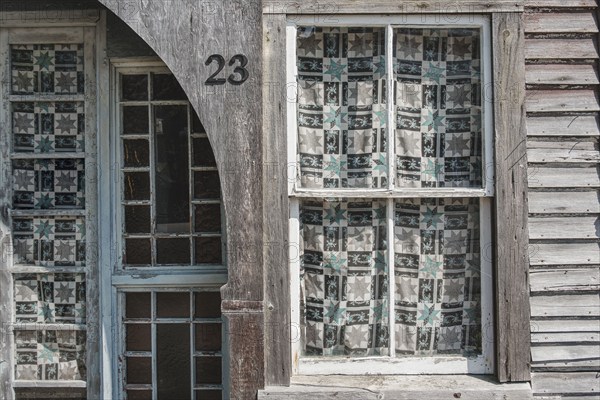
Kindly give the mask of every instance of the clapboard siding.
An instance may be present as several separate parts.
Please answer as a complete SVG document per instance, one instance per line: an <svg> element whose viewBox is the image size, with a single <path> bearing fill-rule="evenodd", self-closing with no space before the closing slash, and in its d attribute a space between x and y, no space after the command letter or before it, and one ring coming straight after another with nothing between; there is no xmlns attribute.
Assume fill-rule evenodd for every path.
<svg viewBox="0 0 600 400"><path fill-rule="evenodd" d="M600 136L600 127L598 115L580 115L558 116L549 116L543 115L541 116L528 116L527 121L527 132L529 137L540 136L554 136L577 137L596 137Z"/></svg>
<svg viewBox="0 0 600 400"><path fill-rule="evenodd" d="M529 272L531 317L532 388L535 396L546 399L600 399L600 289L600 194L600 153L598 145L599 129L598 13L597 0L527 0L525 14L527 99L529 215L530 243L528 247L531 267Z"/></svg>
<svg viewBox="0 0 600 400"><path fill-rule="evenodd" d="M541 166L532 163L528 170L528 180L529 188L562 188L596 188L600 187L600 172L597 166L574 168L560 168Z"/></svg>
<svg viewBox="0 0 600 400"><path fill-rule="evenodd" d="M597 32L598 28L594 15L594 11L586 11L577 13L527 13L525 16L525 33L588 33Z"/></svg>
<svg viewBox="0 0 600 400"><path fill-rule="evenodd" d="M598 232L600 228L600 218L595 216L575 217L566 216L568 217L533 217L529 218L529 225L530 239L534 240L539 239L594 239L598 237Z"/></svg>
<svg viewBox="0 0 600 400"><path fill-rule="evenodd" d="M596 142L572 141L551 142L547 141L528 141L528 161L532 163L561 163L565 162L572 163L576 163L597 164L600 160L600 152L598 151Z"/></svg>
<svg viewBox="0 0 600 400"><path fill-rule="evenodd" d="M600 243L531 243L529 246L530 261L532 266L536 267L545 266L560 266L583 265L600 265Z"/></svg>
<svg viewBox="0 0 600 400"><path fill-rule="evenodd" d="M556 192L549 196L547 192L529 192L529 211L533 214L551 214L600 213L600 202L598 201L600 194L598 191L578 191L574 192Z"/></svg>
<svg viewBox="0 0 600 400"><path fill-rule="evenodd" d="M532 387L534 392L538 394L549 395L558 395L562 394L571 395L594 395L598 396L600 393L600 375L596 372L580 372L578 373L534 373L532 379Z"/></svg>
<svg viewBox="0 0 600 400"><path fill-rule="evenodd" d="M546 346L532 346L532 367L547 370L554 370L558 371L600 369L600 344L589 344L587 345Z"/></svg>
<svg viewBox="0 0 600 400"><path fill-rule="evenodd" d="M534 270L530 271L530 276L531 292L536 292L549 293L587 291L600 289L600 267L594 267L590 268L575 268L569 269L563 268L547 270Z"/></svg>
<svg viewBox="0 0 600 400"><path fill-rule="evenodd" d="M531 315L534 320L537 318L569 318L576 319L577 317L596 318L600 318L600 297L596 294L571 294L567 295L531 296L530 302L531 304ZM568 324L567 320L563 322Z"/></svg>
<svg viewBox="0 0 600 400"><path fill-rule="evenodd" d="M599 111L600 108L598 100L598 96L595 89L582 89L580 90L528 90L526 98L526 106L528 112L584 112Z"/></svg>
<svg viewBox="0 0 600 400"><path fill-rule="evenodd" d="M530 326L532 345L540 345L556 343L562 345L572 343L576 343L595 344L600 343L600 320L572 320L567 323L563 320L539 320L532 321Z"/></svg>
<svg viewBox="0 0 600 400"><path fill-rule="evenodd" d="M554 38L550 39L530 38L525 40L525 46L526 58L531 59L594 59L598 58L597 40L593 37L578 39L558 39Z"/></svg>
<svg viewBox="0 0 600 400"><path fill-rule="evenodd" d="M599 83L597 68L595 64L588 64L573 65L565 64L531 64L526 66L526 84L561 85L591 85Z"/></svg>

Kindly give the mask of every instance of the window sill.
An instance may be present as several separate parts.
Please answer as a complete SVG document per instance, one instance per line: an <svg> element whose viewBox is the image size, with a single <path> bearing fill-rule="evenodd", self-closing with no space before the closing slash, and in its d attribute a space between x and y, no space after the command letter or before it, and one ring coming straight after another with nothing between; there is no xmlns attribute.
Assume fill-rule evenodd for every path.
<svg viewBox="0 0 600 400"><path fill-rule="evenodd" d="M358 400L392 399L396 400L421 399L435 400L440 399L483 400L494 399L519 400L532 399L531 385L527 382L499 384L492 375L427 375L409 376L371 375L351 376L330 375L326 376L292 376L291 387L269 387L259 391L258 400L281 400L293 398L299 400L333 399Z"/></svg>

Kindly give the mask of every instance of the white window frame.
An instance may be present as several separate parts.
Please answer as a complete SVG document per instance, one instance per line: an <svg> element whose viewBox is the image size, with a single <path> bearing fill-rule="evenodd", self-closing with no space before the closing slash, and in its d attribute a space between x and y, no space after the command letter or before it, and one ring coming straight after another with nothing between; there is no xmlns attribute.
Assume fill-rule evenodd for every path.
<svg viewBox="0 0 600 400"><path fill-rule="evenodd" d="M289 236L291 315L291 349L292 371L293 375L327 375L331 374L352 375L375 374L493 374L495 362L494 333L494 293L492 259L492 198L494 194L493 117L493 106L491 20L489 16L472 14L448 17L424 14L392 16L387 15L353 16L295 16L288 18L286 33L287 125L287 145L289 172L294 174L288 178L288 192L290 203ZM297 159L297 106L296 87L297 83L296 40L298 26L347 27L371 27L386 28L386 64L389 69L393 63L392 30L398 27L433 28L477 28L481 29L482 91L482 188L396 188L394 169L394 129L388 129L388 188L376 189L309 189L299 187L299 165ZM311 357L302 355L300 294L300 227L299 216L301 198L352 198L387 199L388 238L393 238L394 222L394 200L402 198L427 198L453 198L480 197L481 314L482 344L482 354L476 357L449 355L395 357L394 328L389 329L390 355L358 357L338 356ZM388 74L388 124L395 120L392 84L394 79L393 74ZM389 320L394 322L394 291L391 283L389 293ZM394 256L393 245L388 250L388 276L393 276ZM465 18L466 24L456 19Z"/></svg>
<svg viewBox="0 0 600 400"><path fill-rule="evenodd" d="M119 399L123 397L122 373L119 359L122 354L124 340L122 310L124 293L129 292L142 291L195 289L202 290L212 289L217 290L227 283L227 263L225 250L223 250L222 264L216 265L163 266L136 268L132 267L122 268L122 259L124 219L122 213L120 124L119 77L122 72L136 73L163 72L171 73L162 60L155 57L110 58L110 64L100 68L100 87L109 87L109 93L102 93L99 98L99 115L105 115L104 122L100 122L99 137L99 162L100 178L99 207L100 213L105 212L108 216L98 218L101 235L101 247L99 256L101 281L100 303L101 311L101 344L102 348L101 367L101 398L112 399ZM226 237L223 224L222 235L222 249L225 249ZM223 383L227 379L225 363L223 363ZM177 101L172 103L184 103L187 101ZM222 210L222 221L226 218Z"/></svg>

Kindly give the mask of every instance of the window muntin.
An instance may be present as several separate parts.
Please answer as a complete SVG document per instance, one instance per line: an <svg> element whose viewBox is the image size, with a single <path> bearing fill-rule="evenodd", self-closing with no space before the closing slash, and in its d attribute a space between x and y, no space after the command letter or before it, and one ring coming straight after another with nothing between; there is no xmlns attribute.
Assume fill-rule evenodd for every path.
<svg viewBox="0 0 600 400"><path fill-rule="evenodd" d="M355 201L382 202L387 206L386 272L392 285L386 305L386 315L371 325L394 320L394 328L388 331L389 353L392 357L368 358L364 368L377 360L394 362L381 368L388 373L491 372L493 356L491 342L491 266L480 250L480 243L490 240L489 202L481 197L492 194L493 182L483 174L491 157L491 125L489 105L483 101L485 82L490 76L490 54L484 45L489 37L488 19L470 16L468 25L437 26L419 18L402 18L406 24L394 28L397 21L392 17L382 17L380 23L386 24L386 65L393 67L393 73L387 73L387 86L394 89L386 94L388 120L394 121L395 128L382 140L395 144L383 151L389 178L386 186L338 187L307 186L301 153L305 150L300 117L306 105L304 89L308 84L302 75L305 61L302 57L307 48L327 54L327 44L312 32L339 37L331 43L342 43L341 48L350 48L348 32L370 32L379 29L357 17L340 17L338 23L314 27L314 20L296 20L288 25L288 76L298 84L298 101L288 106L289 143L289 159L297 161L297 175L289 187L291 199L290 241L301 245L299 257L292 261L292 295L297 294L299 306L293 305L292 318L300 327L292 358L304 353L294 371L304 373L360 373L361 369L339 364L342 359L334 358L336 364L327 364L327 358L309 358L315 355L365 356L377 354L375 344L386 340L383 330L370 330L363 338L368 350L350 346L354 340L345 330L354 323L347 312L341 313L340 322L330 329L325 322L327 313L312 313L313 321L307 319L308 290L314 290L315 276L309 276L313 282L307 282L305 270L315 267L306 263L304 228L305 205ZM312 83L324 82L333 62L349 67L351 59L324 60L313 62ZM417 224L413 231L405 231L396 216L403 209L411 209ZM337 148L341 159L347 156L352 134L347 125L339 124L343 144ZM310 298L311 304L317 303L322 311L329 299L330 290L323 284L321 299ZM448 357L441 366L434 365L424 357ZM418 264L414 270L406 271L402 259L411 259ZM346 302L350 287L346 281L335 293L342 293ZM340 82L349 81L347 70L340 67ZM350 90L339 96L349 103ZM324 133L311 143L321 144ZM318 322L324 326L319 332L313 328ZM324 345L333 342L336 353ZM349 225L351 221L344 219L338 226ZM460 273L455 273L459 263L464 267ZM378 67L369 60L372 72ZM410 115L415 122L404 123ZM328 262L321 262L320 266L323 271ZM319 65L324 78L318 78Z"/></svg>
<svg viewBox="0 0 600 400"><path fill-rule="evenodd" d="M158 71L142 73L138 71L120 74L119 88L120 126L120 155L122 195L123 243L123 267L128 268L178 266L220 265L223 261L221 204L220 199L220 184L215 160L205 131L179 85L169 73Z"/></svg>
<svg viewBox="0 0 600 400"><path fill-rule="evenodd" d="M220 295L218 291L181 289L154 289L138 291L126 291L119 293L123 306L121 331L122 339L121 357L124 361L122 374L123 390L129 399L173 398L182 399L222 399L222 323L220 305Z"/></svg>

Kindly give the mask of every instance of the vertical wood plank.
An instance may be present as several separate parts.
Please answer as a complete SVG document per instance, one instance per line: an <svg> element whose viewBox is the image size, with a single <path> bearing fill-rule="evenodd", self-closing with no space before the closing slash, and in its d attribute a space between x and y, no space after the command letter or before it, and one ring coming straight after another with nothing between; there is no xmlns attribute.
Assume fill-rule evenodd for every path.
<svg viewBox="0 0 600 400"><path fill-rule="evenodd" d="M289 207L287 194L286 99L286 15L265 15L263 21L263 107L264 134L263 153L264 166L263 170L264 228L264 250L265 322L265 385L289 385L291 362L290 337L290 301L289 284L290 280L288 256L288 223Z"/></svg>
<svg viewBox="0 0 600 400"><path fill-rule="evenodd" d="M8 33L6 29L0 28L0 392L5 400L13 400L14 394L11 383L12 370L13 338L11 330L13 297L12 295L11 274L8 269L12 262L12 241L9 211L11 202L10 189L11 180L10 149L10 128L11 124L7 121L10 116L8 99L10 78L9 70L10 66L9 55Z"/></svg>
<svg viewBox="0 0 600 400"><path fill-rule="evenodd" d="M500 382L519 381L530 381L530 337L529 320L530 314L528 284L528 230L526 130L525 123L525 78L523 16L519 13L494 13L492 19L494 80L495 146L496 209L495 222L496 317L497 375Z"/></svg>

